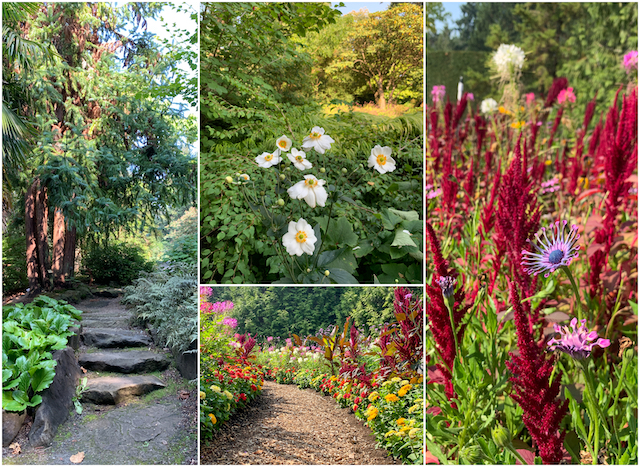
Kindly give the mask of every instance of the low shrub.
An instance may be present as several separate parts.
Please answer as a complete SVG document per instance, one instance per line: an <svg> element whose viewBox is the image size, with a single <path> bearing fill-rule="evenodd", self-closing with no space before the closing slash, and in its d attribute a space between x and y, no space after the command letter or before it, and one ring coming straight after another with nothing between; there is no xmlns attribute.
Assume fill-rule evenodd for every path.
<svg viewBox="0 0 640 467"><path fill-rule="evenodd" d="M126 287L122 302L132 307L137 324L149 325L158 333L156 338L163 346L174 348L181 352L186 351L198 338L197 316L198 312L198 297L197 293L198 283L195 267L189 264L179 263L152 273L142 273L141 277L135 280L133 285Z"/></svg>
<svg viewBox="0 0 640 467"><path fill-rule="evenodd" d="M141 272L146 272L150 273L153 269L153 264L145 260L141 248L119 242L107 246L97 245L90 249L87 254L83 259L83 266L97 284L106 285L128 285L139 276Z"/></svg>

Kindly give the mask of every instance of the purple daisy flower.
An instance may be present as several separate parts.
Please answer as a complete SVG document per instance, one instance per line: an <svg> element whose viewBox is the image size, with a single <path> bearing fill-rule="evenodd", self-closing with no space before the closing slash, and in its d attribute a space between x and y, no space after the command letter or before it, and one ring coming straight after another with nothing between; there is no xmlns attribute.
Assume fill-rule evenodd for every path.
<svg viewBox="0 0 640 467"><path fill-rule="evenodd" d="M566 326L562 327L558 324L554 324L554 330L560 334L560 338L553 338L548 342L548 346L553 350L559 350L568 354L576 360L582 360L589 357L593 347L597 345L603 348L609 347L610 343L608 339L599 338L595 331L589 332L585 326L586 320L584 319L580 321L580 326L576 328L577 319L573 318L570 323L572 330Z"/></svg>
<svg viewBox="0 0 640 467"><path fill-rule="evenodd" d="M456 283L456 279L452 277L448 276L442 276L435 281L440 287L445 298L451 297L453 295L454 289Z"/></svg>
<svg viewBox="0 0 640 467"><path fill-rule="evenodd" d="M562 266L568 266L574 258L578 256L578 251L581 247L576 243L580 237L577 226L573 224L568 233L565 233L566 220L564 220L561 229L559 220L549 228L550 238L548 236L544 227L541 231L535 235L538 246L529 241L538 251L537 253L524 250L522 252L523 257L521 264L527 273L535 276L541 272L545 272L545 278Z"/></svg>

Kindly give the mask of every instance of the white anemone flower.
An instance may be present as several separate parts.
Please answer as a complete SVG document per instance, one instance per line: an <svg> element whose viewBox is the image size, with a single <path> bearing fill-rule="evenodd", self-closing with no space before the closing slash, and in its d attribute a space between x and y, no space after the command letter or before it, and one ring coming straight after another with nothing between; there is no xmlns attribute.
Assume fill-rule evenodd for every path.
<svg viewBox="0 0 640 467"><path fill-rule="evenodd" d="M261 168L269 168L281 162L282 158L280 157L281 151L278 149L272 153L265 152L256 158L255 160Z"/></svg>
<svg viewBox="0 0 640 467"><path fill-rule="evenodd" d="M326 191L323 186L326 182L322 179L318 180L314 175L304 175L305 180L301 181L290 187L287 191L292 199L304 199L311 208L315 208L317 203L320 207L324 207L328 196Z"/></svg>
<svg viewBox="0 0 640 467"><path fill-rule="evenodd" d="M325 132L324 128L319 127L315 126L312 129L310 134L303 139L303 148L311 148L315 149L318 153L322 154L331 147L331 144L335 142L330 136L324 134Z"/></svg>
<svg viewBox="0 0 640 467"><path fill-rule="evenodd" d="M376 145L371 151L371 154L368 160L368 167L374 167L378 172L382 174L394 171L396 167L395 160L391 156L392 151L390 147L381 147L380 145Z"/></svg>
<svg viewBox="0 0 640 467"><path fill-rule="evenodd" d="M282 136L276 140L276 144L279 150L286 152L291 148L292 142L287 136L284 135Z"/></svg>
<svg viewBox="0 0 640 467"><path fill-rule="evenodd" d="M288 231L283 237L282 241L288 254L292 255L300 256L304 253L311 255L313 254L315 247L315 243L317 240L313 229L302 217L298 222L291 221L288 227Z"/></svg>
<svg viewBox="0 0 640 467"><path fill-rule="evenodd" d="M245 181L250 181L250 176L247 174L236 173L236 176L240 179L244 180Z"/></svg>
<svg viewBox="0 0 640 467"><path fill-rule="evenodd" d="M306 159L306 154L304 151L300 151L293 147L290 154L287 154L287 156L294 166L300 170L304 170L312 168L312 164Z"/></svg>
<svg viewBox="0 0 640 467"><path fill-rule="evenodd" d="M481 104L481 112L485 114L487 114L495 112L498 108L498 104L495 100L491 98L486 98L488 99L483 100Z"/></svg>

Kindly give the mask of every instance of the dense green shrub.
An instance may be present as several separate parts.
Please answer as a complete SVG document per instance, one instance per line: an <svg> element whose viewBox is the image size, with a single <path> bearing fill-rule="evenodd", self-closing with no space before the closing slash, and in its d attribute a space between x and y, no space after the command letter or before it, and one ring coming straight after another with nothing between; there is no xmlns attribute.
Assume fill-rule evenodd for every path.
<svg viewBox="0 0 640 467"><path fill-rule="evenodd" d="M70 329L74 321L80 319L82 312L63 301L58 301L42 295L35 298L32 303L26 305L22 304L3 306L2 360L3 392L3 410L19 412L28 407L34 407L41 403L42 398L38 393L49 387L54 378L56 361L52 359L51 351L66 348L67 338L75 334Z"/></svg>
<svg viewBox="0 0 640 467"><path fill-rule="evenodd" d="M198 283L195 266L188 264L174 264L167 268L148 274L144 273L130 286L126 287L122 303L132 306L137 324L149 324L157 334L157 340L164 346L174 348L180 351L186 351L192 343L196 342L198 333L198 298L197 291Z"/></svg>
<svg viewBox="0 0 640 467"><path fill-rule="evenodd" d="M168 226L168 232L163 239L166 244L163 260L177 263L181 262L195 265L197 261L198 244L197 240L198 226L198 213L197 208L191 207L184 212L179 218L171 222Z"/></svg>
<svg viewBox="0 0 640 467"><path fill-rule="evenodd" d="M16 229L10 229L3 235L2 242L2 285L4 294L26 289L28 286L28 282L26 268L26 256L25 249L26 241L24 232Z"/></svg>
<svg viewBox="0 0 640 467"><path fill-rule="evenodd" d="M89 274L97 284L110 285L128 285L139 276L141 272L151 272L153 268L153 263L146 261L143 256L142 251L139 247L119 242L106 246L94 246L83 259L83 265Z"/></svg>

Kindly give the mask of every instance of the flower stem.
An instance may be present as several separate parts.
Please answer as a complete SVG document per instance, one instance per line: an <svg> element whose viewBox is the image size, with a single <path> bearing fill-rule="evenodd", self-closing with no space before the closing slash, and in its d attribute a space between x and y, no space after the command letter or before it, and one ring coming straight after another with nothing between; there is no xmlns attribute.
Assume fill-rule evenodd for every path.
<svg viewBox="0 0 640 467"><path fill-rule="evenodd" d="M569 279L575 296L576 298L577 306L578 320L582 320L584 315L582 305L582 303L578 288L572 274L570 270L567 266L562 266L562 269L565 273Z"/></svg>
<svg viewBox="0 0 640 467"><path fill-rule="evenodd" d="M449 313L450 321L454 342L454 351L457 360L458 352L458 342L453 313L454 299L452 295L451 297L445 297L445 304L447 308Z"/></svg>

